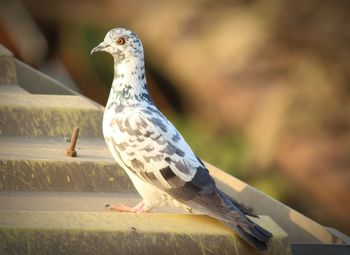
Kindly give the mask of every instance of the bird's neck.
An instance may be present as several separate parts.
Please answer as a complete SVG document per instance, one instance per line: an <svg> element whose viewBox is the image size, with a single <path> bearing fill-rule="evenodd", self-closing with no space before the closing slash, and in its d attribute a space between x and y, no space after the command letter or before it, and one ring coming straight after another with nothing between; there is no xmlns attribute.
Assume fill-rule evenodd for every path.
<svg viewBox="0 0 350 255"><path fill-rule="evenodd" d="M145 74L144 60L139 58L128 58L121 61L114 59L114 77L106 108L107 108L113 104L126 106L131 105L139 105L145 103L152 103L152 100L149 95L147 85Z"/></svg>

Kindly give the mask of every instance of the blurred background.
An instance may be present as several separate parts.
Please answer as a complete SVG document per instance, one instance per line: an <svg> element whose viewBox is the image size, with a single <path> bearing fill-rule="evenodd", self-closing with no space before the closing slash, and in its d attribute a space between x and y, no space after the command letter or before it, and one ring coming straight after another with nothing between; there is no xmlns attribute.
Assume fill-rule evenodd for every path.
<svg viewBox="0 0 350 255"><path fill-rule="evenodd" d="M113 27L124 27L132 29L141 37L145 50L147 77L151 93L159 107L177 127L200 157L248 183L324 225L334 227L350 235L350 2L346 0L313 0L305 1L283 0L201 0L140 1L104 0L49 1L45 0L0 0L0 42L12 51L16 57L103 105L106 103L113 74L113 59L106 54L90 56L91 49L102 41L106 32Z"/></svg>

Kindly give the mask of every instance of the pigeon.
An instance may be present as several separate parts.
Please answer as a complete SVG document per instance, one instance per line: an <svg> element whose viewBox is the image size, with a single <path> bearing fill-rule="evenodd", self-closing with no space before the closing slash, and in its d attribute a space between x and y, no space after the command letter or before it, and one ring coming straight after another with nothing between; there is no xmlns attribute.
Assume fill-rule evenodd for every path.
<svg viewBox="0 0 350 255"><path fill-rule="evenodd" d="M123 28L114 28L107 33L103 41L96 47L92 49L91 54L101 51L105 51L114 57L114 78L103 116L103 134L107 145L113 157L128 175L143 200L133 208L124 205L107 207L110 209L121 212L148 212L155 207L164 206L174 206L182 208L190 212L198 212L216 218L224 223L249 244L259 250L266 250L272 234L252 221L248 216L259 217L219 189L202 160L195 154L182 136L169 120L161 113L150 96L147 85L145 74L144 53L141 41L134 32Z"/></svg>

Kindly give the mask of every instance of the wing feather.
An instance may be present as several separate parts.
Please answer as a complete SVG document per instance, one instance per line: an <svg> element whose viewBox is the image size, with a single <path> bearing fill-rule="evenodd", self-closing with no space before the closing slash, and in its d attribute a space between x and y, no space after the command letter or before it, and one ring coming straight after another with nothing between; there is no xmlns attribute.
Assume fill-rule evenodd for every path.
<svg viewBox="0 0 350 255"><path fill-rule="evenodd" d="M150 182L162 189L180 188L192 180L201 165L201 163L183 138L176 129L161 113L149 107L146 109L124 109L120 114L115 114L111 122L112 134L111 139L114 140L114 145L119 152L120 158L124 164L145 181ZM152 177L157 179L152 181Z"/></svg>

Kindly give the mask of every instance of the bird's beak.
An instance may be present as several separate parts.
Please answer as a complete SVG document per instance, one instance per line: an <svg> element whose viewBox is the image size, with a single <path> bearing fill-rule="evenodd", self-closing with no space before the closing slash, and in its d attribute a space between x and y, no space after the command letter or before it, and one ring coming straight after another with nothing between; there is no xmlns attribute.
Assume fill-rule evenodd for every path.
<svg viewBox="0 0 350 255"><path fill-rule="evenodd" d="M105 51L108 46L110 46L105 42L103 42L101 43L97 46L91 50L91 54L92 54L99 51Z"/></svg>

